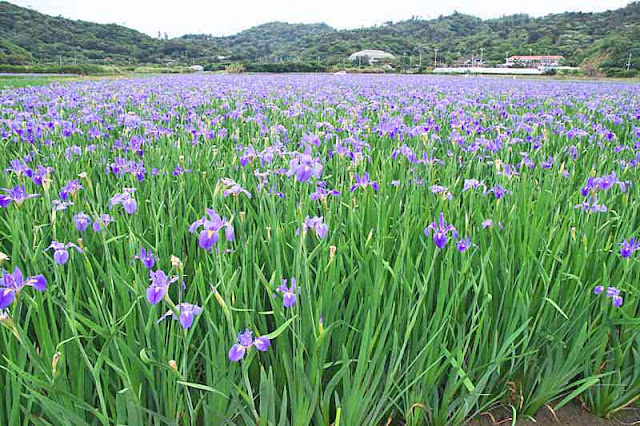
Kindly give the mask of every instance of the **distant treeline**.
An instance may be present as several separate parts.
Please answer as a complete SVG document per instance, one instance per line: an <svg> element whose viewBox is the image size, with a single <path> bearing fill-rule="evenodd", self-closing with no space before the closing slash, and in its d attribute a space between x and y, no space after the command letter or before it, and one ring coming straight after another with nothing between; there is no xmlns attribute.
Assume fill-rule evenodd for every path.
<svg viewBox="0 0 640 426"><path fill-rule="evenodd" d="M515 15L486 20L458 13L429 20L417 18L354 30L336 30L325 24L292 24L274 22L258 26L228 37L215 37L203 34L187 35L178 38L154 37L117 25L105 25L50 16L0 1L0 64L64 66L82 64L129 66L149 65L174 67L201 64L210 69L223 69L231 63L242 63L247 72L316 72L348 66L348 55L361 49L380 49L396 55L395 68L409 73L436 64L460 64L478 60L482 51L482 58L487 65L501 64L509 55L563 55L565 65L580 66L591 72L597 71L601 74L632 75L634 70L640 70L640 3L635 2L616 10L597 13L564 13L535 18L525 15Z"/></svg>
<svg viewBox="0 0 640 426"><path fill-rule="evenodd" d="M205 70L210 71L252 72L261 73L303 73L326 72L330 70L327 65L319 63L305 63L291 62L269 63L260 64L247 62L249 63L240 63L226 64L216 63L205 66Z"/></svg>

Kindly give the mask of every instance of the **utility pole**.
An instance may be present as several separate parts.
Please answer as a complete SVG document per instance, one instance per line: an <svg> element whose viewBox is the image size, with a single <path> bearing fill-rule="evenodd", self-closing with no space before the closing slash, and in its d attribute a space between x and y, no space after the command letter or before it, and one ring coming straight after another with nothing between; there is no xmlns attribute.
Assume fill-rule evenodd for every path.
<svg viewBox="0 0 640 426"><path fill-rule="evenodd" d="M640 48L634 48L629 51L629 53L628 60L626 66L627 71L629 71L631 67L632 63L631 62L632 58L632 54L635 50L636 51L640 50Z"/></svg>
<svg viewBox="0 0 640 426"><path fill-rule="evenodd" d="M423 51L419 50L419 68L423 67L422 66L422 52Z"/></svg>
<svg viewBox="0 0 640 426"><path fill-rule="evenodd" d="M480 48L481 55L480 56L480 66L483 66L483 56L484 48Z"/></svg>
<svg viewBox="0 0 640 426"><path fill-rule="evenodd" d="M437 68L437 56L438 48L434 48L434 68Z"/></svg>

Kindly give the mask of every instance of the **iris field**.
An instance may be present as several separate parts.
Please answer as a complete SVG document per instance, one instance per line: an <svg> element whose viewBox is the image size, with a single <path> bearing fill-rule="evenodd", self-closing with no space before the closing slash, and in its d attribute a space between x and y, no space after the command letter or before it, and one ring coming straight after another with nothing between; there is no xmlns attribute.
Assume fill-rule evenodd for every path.
<svg viewBox="0 0 640 426"><path fill-rule="evenodd" d="M459 424L502 407L518 420L577 401L596 416L614 418L640 401L640 171L640 86L611 83L402 76L203 75L91 81L2 90L0 99L0 264L0 424L113 424L296 425Z"/></svg>

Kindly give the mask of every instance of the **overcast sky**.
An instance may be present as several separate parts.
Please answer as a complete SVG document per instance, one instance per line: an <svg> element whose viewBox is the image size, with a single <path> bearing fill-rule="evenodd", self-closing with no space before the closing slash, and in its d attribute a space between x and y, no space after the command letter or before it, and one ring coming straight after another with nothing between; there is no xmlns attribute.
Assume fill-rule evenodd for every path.
<svg viewBox="0 0 640 426"><path fill-rule="evenodd" d="M526 1L506 0L308 0L124 0L9 0L12 3L52 15L101 23L117 23L156 36L158 31L165 32L171 37L191 33L203 33L217 35L230 35L259 24L277 20L293 23L305 23L324 22L336 28L356 28L406 19L415 16L433 18L456 11L485 18L495 17L517 13L525 13L536 16L567 11L602 11L626 6L627 0L530 0Z"/></svg>

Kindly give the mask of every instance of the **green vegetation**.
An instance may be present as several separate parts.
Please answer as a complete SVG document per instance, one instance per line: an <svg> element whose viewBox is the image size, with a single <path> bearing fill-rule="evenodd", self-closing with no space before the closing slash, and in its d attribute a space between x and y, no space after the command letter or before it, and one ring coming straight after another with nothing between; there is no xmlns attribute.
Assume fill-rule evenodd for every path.
<svg viewBox="0 0 640 426"><path fill-rule="evenodd" d="M38 86L45 85L54 82L68 82L77 79L77 77L57 76L28 77L14 76L7 77L5 76L0 76L0 89Z"/></svg>
<svg viewBox="0 0 640 426"><path fill-rule="evenodd" d="M0 5L0 63L16 64L55 63L59 65L89 62L98 62L102 64L137 62L156 62L162 42L139 32L117 25L105 25L48 16L29 9L19 7L3 1Z"/></svg>
<svg viewBox="0 0 640 426"><path fill-rule="evenodd" d="M265 63L261 64L257 63L233 63L226 66L220 65L212 65L206 69L209 70L214 71L223 69L228 72L232 73L247 72L285 73L290 72L304 73L315 72L326 72L329 70L327 66L320 63L288 62L281 62L279 63Z"/></svg>
<svg viewBox="0 0 640 426"><path fill-rule="evenodd" d="M640 85L429 76L237 75L190 75L129 79L107 79L0 92L0 105L0 231L0 425L100 425L457 426L493 409L506 410L515 423L542 412L555 412L574 400L595 415L620 420L640 402L640 144ZM262 341L237 337L247 329Z"/></svg>
<svg viewBox="0 0 640 426"><path fill-rule="evenodd" d="M319 71L331 66L349 66L346 59L352 52L366 48L386 50L398 56L402 69L433 64L434 48L438 49L438 63L455 63L478 55L483 47L485 61L490 64L502 63L506 55L527 54L556 54L565 56L567 65L583 65L593 73L603 69L606 75L623 76L634 75L625 70L630 52L638 59L631 62L631 69L640 70L640 3L636 2L617 10L600 13L566 13L534 18L522 14L487 20L458 13L429 20L415 18L395 23L389 22L381 26L354 30L336 30L325 24L292 24L274 22L258 26L228 37L215 37L203 34L192 34L172 39L152 37L118 25L104 25L49 16L0 1L0 63L21 65L42 63L62 65L91 64L138 64L189 65L195 62L201 63L209 69L223 69L231 63L243 63L246 69L259 71L275 69L288 71L311 70Z"/></svg>
<svg viewBox="0 0 640 426"><path fill-rule="evenodd" d="M0 64L0 73L22 73L45 74L72 74L87 75L108 74L112 74L116 72L116 68L97 65L82 64L78 65L49 66L45 65L16 65Z"/></svg>

